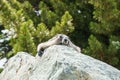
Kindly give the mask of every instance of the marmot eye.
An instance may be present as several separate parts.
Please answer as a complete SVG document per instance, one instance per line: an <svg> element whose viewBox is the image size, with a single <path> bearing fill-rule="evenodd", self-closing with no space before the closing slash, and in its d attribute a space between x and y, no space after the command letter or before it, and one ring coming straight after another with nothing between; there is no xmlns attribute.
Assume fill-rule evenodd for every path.
<svg viewBox="0 0 120 80"><path fill-rule="evenodd" d="M61 39L64 37L60 36L58 37Z"/></svg>
<svg viewBox="0 0 120 80"><path fill-rule="evenodd" d="M67 42L67 39L64 39L65 42Z"/></svg>

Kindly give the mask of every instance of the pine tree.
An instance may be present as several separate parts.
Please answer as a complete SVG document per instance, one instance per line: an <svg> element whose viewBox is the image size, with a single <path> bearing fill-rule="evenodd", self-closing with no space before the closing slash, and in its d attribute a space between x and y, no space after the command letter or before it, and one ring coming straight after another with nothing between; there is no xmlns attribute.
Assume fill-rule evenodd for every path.
<svg viewBox="0 0 120 80"><path fill-rule="evenodd" d="M50 34L50 32L47 28L47 26L43 23L39 23L41 24L38 24L35 36L36 38L36 44L40 44L39 43L44 41L42 40L47 40Z"/></svg>
<svg viewBox="0 0 120 80"><path fill-rule="evenodd" d="M63 13L65 13L60 16L53 11L49 8L50 6L43 1L41 1L38 3L36 3L38 8L37 10L33 3L31 6L31 1L20 1L20 2L17 0L10 1L2 0L0 2L2 6L0 6L1 11L0 18L5 28L6 29L10 30L11 28L14 29L16 37L11 37L10 43L9 43L13 48L12 47L12 51L9 52L8 56L10 56L17 53L19 51L25 51L33 54L34 56L36 53L36 48L39 43L45 41L58 33L63 33L67 34L72 32L74 30L74 26L72 26L72 17L67 10L66 12L63 11ZM36 13L36 11L39 11L40 9L41 13Z"/></svg>
<svg viewBox="0 0 120 80"><path fill-rule="evenodd" d="M34 39L31 34L29 27L31 28L33 26L30 27L31 24L30 21L25 21L27 22L22 23L20 28L20 32L18 36L16 44L14 44L13 48L13 52L16 53L20 51L22 51L30 53L33 55L37 54L36 53L36 47L34 43Z"/></svg>
<svg viewBox="0 0 120 80"><path fill-rule="evenodd" d="M73 20L71 15L70 15L68 11L67 10L63 16L62 15L61 22L56 21L56 25L52 28L51 33L51 34L55 35L57 33L62 33L67 34L73 31L74 30L74 26L73 26L71 21Z"/></svg>
<svg viewBox="0 0 120 80"><path fill-rule="evenodd" d="M106 0L104 1L100 0L96 1L92 0L88 0L90 1L88 2L94 6L93 18L96 19L90 23L90 30L92 31L92 35L90 36L88 42L89 40L89 47L87 49L88 52L85 52L92 55L95 57L108 63L115 66L120 67L119 65L120 63L120 58L119 54L120 50L120 40L119 36L120 32L119 33L120 29L120 10L118 6L118 2L115 0ZM93 54L90 53L94 52L93 53Z"/></svg>

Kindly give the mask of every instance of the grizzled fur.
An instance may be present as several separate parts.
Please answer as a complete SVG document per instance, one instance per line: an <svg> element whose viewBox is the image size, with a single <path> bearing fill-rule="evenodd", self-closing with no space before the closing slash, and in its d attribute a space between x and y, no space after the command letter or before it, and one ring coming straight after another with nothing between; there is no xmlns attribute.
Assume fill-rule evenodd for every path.
<svg viewBox="0 0 120 80"><path fill-rule="evenodd" d="M45 49L53 45L66 45L66 46L74 48L76 51L81 52L81 49L77 46L72 43L68 36L67 36L63 34L58 34L56 35L52 38L45 42L39 44L37 48L37 54L38 56L42 56L42 54L43 54Z"/></svg>

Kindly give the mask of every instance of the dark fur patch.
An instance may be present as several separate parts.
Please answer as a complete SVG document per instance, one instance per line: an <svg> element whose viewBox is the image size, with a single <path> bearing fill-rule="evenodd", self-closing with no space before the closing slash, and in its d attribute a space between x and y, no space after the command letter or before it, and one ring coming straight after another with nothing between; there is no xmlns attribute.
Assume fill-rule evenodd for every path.
<svg viewBox="0 0 120 80"><path fill-rule="evenodd" d="M41 57L43 55L44 51L44 49L41 49L38 53L39 56Z"/></svg>
<svg viewBox="0 0 120 80"><path fill-rule="evenodd" d="M41 56L43 55L43 51L39 51L38 56L42 57Z"/></svg>

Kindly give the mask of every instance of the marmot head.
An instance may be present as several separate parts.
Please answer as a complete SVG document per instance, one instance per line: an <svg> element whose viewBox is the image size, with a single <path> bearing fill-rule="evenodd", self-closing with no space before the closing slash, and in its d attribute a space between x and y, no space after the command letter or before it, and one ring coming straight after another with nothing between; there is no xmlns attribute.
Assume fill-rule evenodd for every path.
<svg viewBox="0 0 120 80"><path fill-rule="evenodd" d="M57 34L58 39L60 40L60 44L64 45L68 45L69 43L69 37L63 34Z"/></svg>

